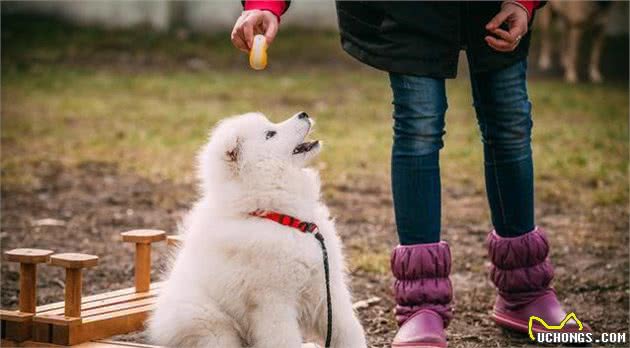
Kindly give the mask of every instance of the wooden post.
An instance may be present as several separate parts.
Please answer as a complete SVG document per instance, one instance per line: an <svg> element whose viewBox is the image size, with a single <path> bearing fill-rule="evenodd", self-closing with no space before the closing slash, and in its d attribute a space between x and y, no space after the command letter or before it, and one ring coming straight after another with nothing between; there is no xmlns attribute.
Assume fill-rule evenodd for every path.
<svg viewBox="0 0 630 348"><path fill-rule="evenodd" d="M31 264L21 263L20 266L20 281L19 304L19 310L22 312L35 313L36 305L36 264Z"/></svg>
<svg viewBox="0 0 630 348"><path fill-rule="evenodd" d="M135 243L136 250L135 259L135 286L136 292L145 292L149 291L150 287L151 261L151 244L154 242L162 241L166 239L166 232L159 230L142 229L144 230L133 230L121 233L124 242L130 242Z"/></svg>
<svg viewBox="0 0 630 348"><path fill-rule="evenodd" d="M66 269L65 292L65 300L64 315L70 317L81 317L81 308L82 286L82 273L80 269L70 269Z"/></svg>
<svg viewBox="0 0 630 348"><path fill-rule="evenodd" d="M136 243L135 266L135 284L136 292L144 292L149 291L150 286L151 264L151 244Z"/></svg>
<svg viewBox="0 0 630 348"><path fill-rule="evenodd" d="M36 276L37 264L47 262L53 251L40 249L22 249L9 250L5 253L7 261L20 263L19 300L18 306L19 310L15 311L0 310L0 320L2 332L2 339L6 339L17 342L21 342L31 338L32 326L32 320L36 310Z"/></svg>
<svg viewBox="0 0 630 348"><path fill-rule="evenodd" d="M52 255L50 258L52 265L63 267L66 269L65 298L64 314L68 317L80 317L81 315L82 278L82 268L92 267L98 264L98 257L94 255L70 253Z"/></svg>
<svg viewBox="0 0 630 348"><path fill-rule="evenodd" d="M8 261L20 263L20 279L19 302L19 311L27 313L35 313L36 303L36 267L37 263L47 262L53 251L40 249L13 249L5 253Z"/></svg>

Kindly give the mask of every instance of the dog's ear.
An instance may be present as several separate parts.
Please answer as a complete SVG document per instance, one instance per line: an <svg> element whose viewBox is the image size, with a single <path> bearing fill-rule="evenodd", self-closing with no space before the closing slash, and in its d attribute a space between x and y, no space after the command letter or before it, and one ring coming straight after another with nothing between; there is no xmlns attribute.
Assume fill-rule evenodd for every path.
<svg viewBox="0 0 630 348"><path fill-rule="evenodd" d="M226 160L229 162L236 162L238 161L239 153L239 148L238 146L226 152Z"/></svg>
<svg viewBox="0 0 630 348"><path fill-rule="evenodd" d="M238 168L238 164L240 160L241 154L241 145L242 141L240 137L236 136L228 143L224 158L230 168L232 168L235 173Z"/></svg>

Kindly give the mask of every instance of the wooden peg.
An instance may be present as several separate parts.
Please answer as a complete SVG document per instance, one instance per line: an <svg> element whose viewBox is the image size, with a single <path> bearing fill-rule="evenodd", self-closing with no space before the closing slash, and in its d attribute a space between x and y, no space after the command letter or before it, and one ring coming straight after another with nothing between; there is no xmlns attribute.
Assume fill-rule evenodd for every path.
<svg viewBox="0 0 630 348"><path fill-rule="evenodd" d="M35 313L36 309L36 265L39 263L43 263L48 262L49 258L53 251L41 249L28 249L22 248L20 249L15 249L5 252L6 257L8 262L16 262L20 263L20 279L19 302L19 311L26 313Z"/></svg>
<svg viewBox="0 0 630 348"><path fill-rule="evenodd" d="M160 230L142 229L140 230L133 230L121 233L124 242L130 242L135 243L136 248L135 261L135 286L136 292L145 292L149 291L150 287L151 259L151 243L162 241L166 239L166 233Z"/></svg>
<svg viewBox="0 0 630 348"><path fill-rule="evenodd" d="M63 253L50 256L50 264L66 268L65 297L64 314L68 317L80 317L81 315L82 278L82 268L86 268L96 266L98 262L98 257L94 255L74 253Z"/></svg>

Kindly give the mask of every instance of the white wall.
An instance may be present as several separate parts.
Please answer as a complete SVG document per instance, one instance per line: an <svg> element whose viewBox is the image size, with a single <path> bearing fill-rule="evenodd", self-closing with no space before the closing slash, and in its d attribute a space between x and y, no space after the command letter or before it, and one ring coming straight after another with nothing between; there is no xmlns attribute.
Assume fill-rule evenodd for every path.
<svg viewBox="0 0 630 348"><path fill-rule="evenodd" d="M164 30L169 28L171 21L181 21L192 29L197 31L210 32L230 29L242 9L241 2L237 0L189 1L174 2L163 0L130 0L126 1L88 0L58 0L56 1L19 1L3 2L2 9L4 13L32 13L53 15L80 25L97 25L109 28L122 28L138 25L148 25L157 30ZM292 2L290 10L283 18L283 24L297 25L310 28L336 28L336 15L333 0L298 0Z"/></svg>
<svg viewBox="0 0 630 348"><path fill-rule="evenodd" d="M80 1L62 0L64 1L35 1L3 2L3 13L26 13L47 14L59 17L74 23L84 25L98 25L110 28L122 28L140 24L147 24L158 30L168 29L169 17L168 1L108 1L104 0Z"/></svg>
<svg viewBox="0 0 630 348"><path fill-rule="evenodd" d="M195 31L208 32L224 31L230 29L242 9L240 0L177 1L157 0L55 0L53 1L2 1L2 11L6 13L28 13L51 14L75 23L85 25L98 25L111 28L122 28L138 25L149 25L157 30L167 30L173 21L181 21ZM283 24L295 25L310 28L324 28L333 29L337 27L334 0L293 0L289 11L283 18ZM628 33L628 2L621 1L616 4L607 29L608 33L613 34Z"/></svg>

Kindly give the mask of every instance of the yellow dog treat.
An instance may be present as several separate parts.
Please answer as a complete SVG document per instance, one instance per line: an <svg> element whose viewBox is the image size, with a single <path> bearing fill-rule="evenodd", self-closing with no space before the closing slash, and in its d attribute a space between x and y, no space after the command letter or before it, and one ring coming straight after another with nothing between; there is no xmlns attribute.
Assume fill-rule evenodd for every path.
<svg viewBox="0 0 630 348"><path fill-rule="evenodd" d="M264 70L267 64L267 43L265 37L262 35L256 35L254 38L252 48L249 55L249 62L252 69L259 70Z"/></svg>

